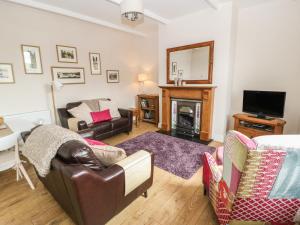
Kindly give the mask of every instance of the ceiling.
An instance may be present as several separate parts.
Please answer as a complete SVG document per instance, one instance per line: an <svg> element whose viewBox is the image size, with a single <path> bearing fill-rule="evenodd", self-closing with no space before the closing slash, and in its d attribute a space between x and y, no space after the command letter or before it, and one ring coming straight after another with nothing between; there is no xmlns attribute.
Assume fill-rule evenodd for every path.
<svg viewBox="0 0 300 225"><path fill-rule="evenodd" d="M119 4L122 0L6 0L8 1L29 6L32 7L65 15L102 25L116 29L139 35L143 35L157 29L157 24L160 23L165 24L176 18L199 11L203 9L212 8L210 9L215 10L224 3L232 0L144 0L145 16L144 20L138 24L127 23L127 22L121 19ZM239 0L242 4L246 4L249 2L254 2L258 3L268 1L266 0Z"/></svg>

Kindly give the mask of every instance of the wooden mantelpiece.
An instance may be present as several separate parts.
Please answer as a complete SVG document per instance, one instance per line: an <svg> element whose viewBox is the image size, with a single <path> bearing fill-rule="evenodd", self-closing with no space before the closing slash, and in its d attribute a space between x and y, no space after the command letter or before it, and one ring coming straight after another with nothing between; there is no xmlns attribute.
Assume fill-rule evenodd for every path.
<svg viewBox="0 0 300 225"><path fill-rule="evenodd" d="M216 86L208 84L206 85L191 85L179 86L169 85L159 86L162 90L162 130L167 132L171 130L171 98L189 99L202 101L201 127L200 128L200 139L208 142L211 138L212 126L213 113L214 93Z"/></svg>

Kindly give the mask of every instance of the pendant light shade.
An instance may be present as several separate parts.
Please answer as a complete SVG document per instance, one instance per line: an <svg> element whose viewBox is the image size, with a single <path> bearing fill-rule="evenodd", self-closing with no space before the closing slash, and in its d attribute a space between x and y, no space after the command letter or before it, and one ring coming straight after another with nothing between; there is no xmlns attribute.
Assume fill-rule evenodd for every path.
<svg viewBox="0 0 300 225"><path fill-rule="evenodd" d="M123 0L121 3L121 13L123 17L131 21L136 21L142 18L144 13L143 2L142 0Z"/></svg>

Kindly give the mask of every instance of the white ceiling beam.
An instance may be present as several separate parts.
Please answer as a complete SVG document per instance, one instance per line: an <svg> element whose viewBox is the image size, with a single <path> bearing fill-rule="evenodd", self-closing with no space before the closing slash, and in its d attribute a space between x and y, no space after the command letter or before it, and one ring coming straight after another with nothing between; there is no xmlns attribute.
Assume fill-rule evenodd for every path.
<svg viewBox="0 0 300 225"><path fill-rule="evenodd" d="M125 32L144 37L148 35L143 33L127 27L119 25L103 20L93 17L92 17L82 14L68 10L58 7L38 2L31 0L5 0L7 1L39 9L47 11L66 16L78 19L84 21L107 27L113 29Z"/></svg>
<svg viewBox="0 0 300 225"><path fill-rule="evenodd" d="M219 10L220 8L220 4L221 4L219 0L205 0L207 4L211 7L216 10Z"/></svg>
<svg viewBox="0 0 300 225"><path fill-rule="evenodd" d="M150 10L146 9L144 9L144 14L145 16L157 21L163 24L167 24L170 23L170 20L166 19L167 18L162 17ZM120 5L122 1L123 0L106 0L108 1L115 4Z"/></svg>

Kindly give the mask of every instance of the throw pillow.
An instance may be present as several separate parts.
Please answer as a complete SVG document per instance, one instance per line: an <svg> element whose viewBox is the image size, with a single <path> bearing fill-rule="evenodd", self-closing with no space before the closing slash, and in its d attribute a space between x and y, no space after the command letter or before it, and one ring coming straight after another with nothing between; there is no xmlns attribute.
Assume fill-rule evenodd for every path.
<svg viewBox="0 0 300 225"><path fill-rule="evenodd" d="M109 166L114 164L120 161L125 158L126 158L126 153L123 149L112 146L106 145L93 145L89 146L91 147L93 151L96 156L100 161L100 162L106 166Z"/></svg>
<svg viewBox="0 0 300 225"><path fill-rule="evenodd" d="M87 140L88 145L93 145L91 146L96 145L108 145L104 143L97 140L89 139L90 138L85 138L86 142Z"/></svg>
<svg viewBox="0 0 300 225"><path fill-rule="evenodd" d="M97 112L95 111L100 111L99 100L97 99L92 99L88 100L82 100L83 103L87 104L92 111Z"/></svg>
<svg viewBox="0 0 300 225"><path fill-rule="evenodd" d="M83 103L78 106L68 110L69 113L73 116L81 121L82 120L89 124L93 122L92 118L90 114L91 113L91 109L86 105L88 104Z"/></svg>
<svg viewBox="0 0 300 225"><path fill-rule="evenodd" d="M115 103L114 103L111 101L104 100L100 100L100 108L101 112L103 110L109 109L110 111L111 117L113 118L117 118L121 117L120 112L119 114L118 108Z"/></svg>
<svg viewBox="0 0 300 225"><path fill-rule="evenodd" d="M110 112L110 110L108 109L105 110L97 112L92 112L90 113L93 121L93 123L108 121L110 121L112 118Z"/></svg>

